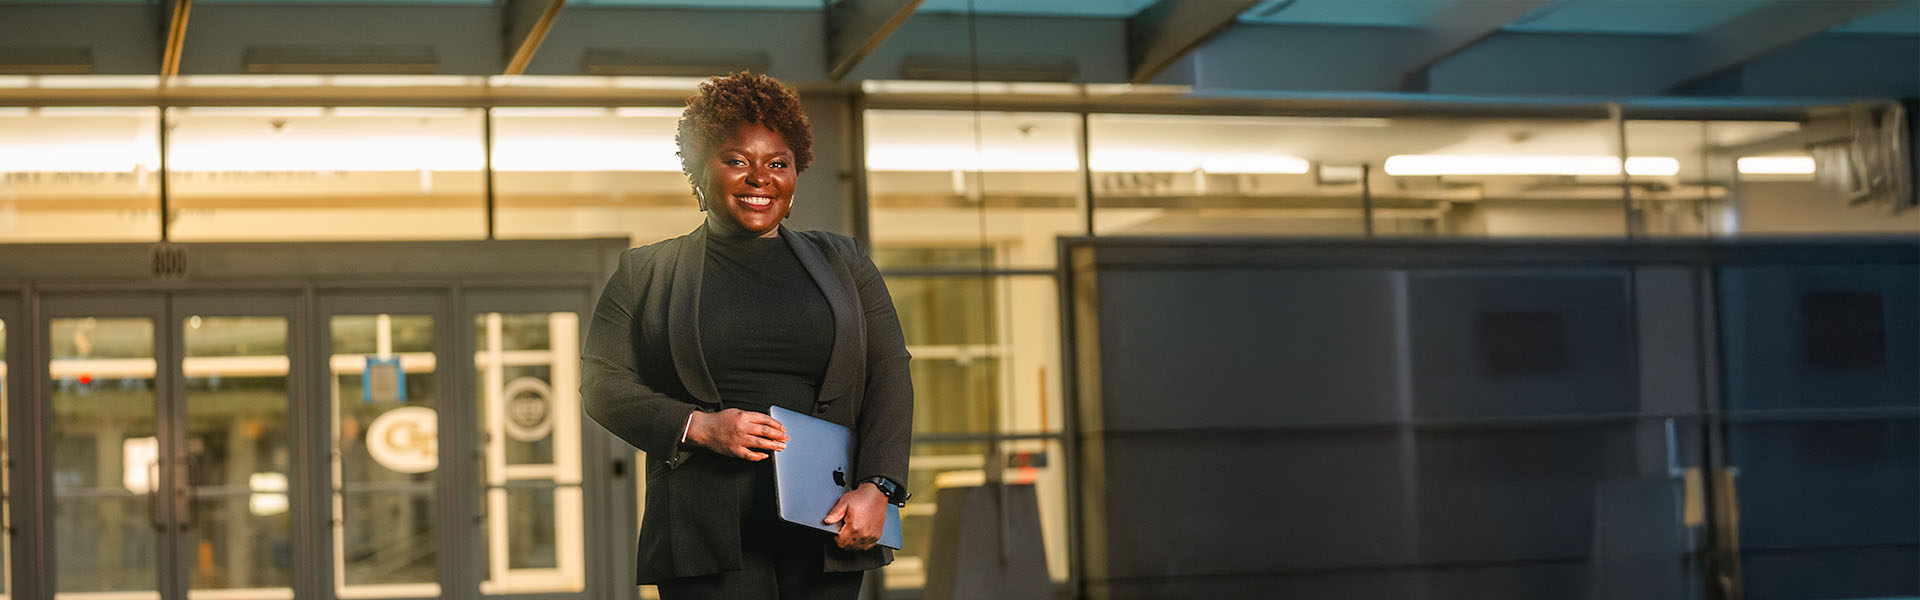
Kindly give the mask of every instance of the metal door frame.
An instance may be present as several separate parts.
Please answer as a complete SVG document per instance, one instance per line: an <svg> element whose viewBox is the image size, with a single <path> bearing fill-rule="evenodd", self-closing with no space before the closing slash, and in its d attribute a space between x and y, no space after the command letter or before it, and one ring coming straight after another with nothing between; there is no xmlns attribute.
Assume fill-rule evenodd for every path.
<svg viewBox="0 0 1920 600"><path fill-rule="evenodd" d="M162 468L156 469L157 483L150 515L178 515L179 466L169 458L181 445L180 424L173 421L175 403L167 397L175 389L177 369L165 368L175 347L172 331L166 325L169 318L169 295L162 291L105 291L50 291L32 295L34 338L39 342L34 349L34 366L31 377L36 384L31 401L35 429L41 434L32 440L34 450L46 450L53 428L51 370L51 320L61 318L146 318L152 325L152 354L155 365L152 392L155 437L159 440ZM52 541L58 534L54 529L56 498L49 477L52 473L51 452L34 452L32 460L33 470L42 477L24 489L35 489L42 507L33 517L41 563L35 567L40 573L41 597L53 597L58 589L58 557L52 550ZM163 516L151 524L156 528L154 595L163 600L183 598L186 584L181 579L177 521Z"/></svg>
<svg viewBox="0 0 1920 600"><path fill-rule="evenodd" d="M303 312L305 298L294 290L198 290L172 291L167 296L167 322L163 324L169 331L171 360L166 363L173 380L169 392L172 396L170 420L176 425L175 450L181 473L190 475L186 439L188 401L184 368L186 334L182 320L197 313L212 316L278 316L286 318L287 399L289 465L297 465L314 449L306 445L312 426L295 418L306 401L304 382L310 379L313 366L304 352L304 340L312 332ZM291 527L289 542L294 545L288 593L298 598L301 568L311 557L299 542L302 532L297 525L309 517L311 493L296 474L289 474L288 483L289 514L295 526ZM192 505L193 495L190 481L177 481L176 494L184 492L189 505L174 512L176 525L182 515L192 516L189 522L198 523L200 519ZM182 559L193 555L188 536L179 534L187 527L176 527L175 550ZM192 594L190 566L184 559L176 565L183 594Z"/></svg>
<svg viewBox="0 0 1920 600"><path fill-rule="evenodd" d="M632 485L618 485L632 475L631 456L622 457L620 449L630 449L582 415L580 430L580 488L582 496L581 510L588 523L581 541L584 548L585 585L580 593L521 593L475 594L487 598L591 598L626 597L637 589L603 575L625 573L632 563L632 532L637 532L638 522L624 508L635 502ZM468 327L476 316L488 313L571 312L578 316L576 340L583 340L593 316L593 303L599 290L597 285L519 286L499 282L457 286L459 327ZM469 529L477 535L487 526L480 439L472 424L483 415L476 399L469 419L463 426L471 436L475 459L471 461L475 506L479 519ZM476 584L488 578L486 547L470 543L461 561L471 567ZM479 391L472 359L462 362L464 384L470 386L468 398L478 398ZM477 346L463 349L463 356L474 356L480 349L478 335L462 338Z"/></svg>
<svg viewBox="0 0 1920 600"><path fill-rule="evenodd" d="M371 596L375 598L473 598L478 582L463 577L460 524L475 515L470 498L464 498L459 488L465 472L470 472L472 459L457 450L468 446L458 424L470 422L461 401L465 384L463 374L472 370L460 368L457 323L453 317L453 295L448 287L427 287L372 289L362 287L315 290L311 321L316 328L329 327L332 317L341 315L420 314L431 316L434 323L435 388L434 399L437 416L437 453L441 460L434 471L436 562L438 591L425 595ZM333 529L332 497L336 491L332 480L333 406L330 400L331 368L326 377L313 377L308 392L313 401L302 415L316 432L317 451L301 470L312 487L326 496L327 507L322 513L308 550L316 552L310 583L321 588L315 598L339 598L344 575L337 573ZM309 343L312 356L328 361L333 354L331 335L314 335Z"/></svg>
<svg viewBox="0 0 1920 600"><path fill-rule="evenodd" d="M26 311L29 290L0 288L0 322L8 325L0 335L5 348L4 359L6 370L2 392L8 401L3 408L6 412L5 445L7 468L5 485L8 492L4 535L0 535L0 544L7 545L6 595L11 598L34 598L42 595L32 587L40 579L23 575L46 563L44 550L27 542L41 539L36 517L42 505L38 493L44 486L30 485L45 478L36 478L39 445L32 442L40 433L36 426L38 403L29 401L33 393L30 384L39 379L31 374L37 353L32 343L33 320Z"/></svg>

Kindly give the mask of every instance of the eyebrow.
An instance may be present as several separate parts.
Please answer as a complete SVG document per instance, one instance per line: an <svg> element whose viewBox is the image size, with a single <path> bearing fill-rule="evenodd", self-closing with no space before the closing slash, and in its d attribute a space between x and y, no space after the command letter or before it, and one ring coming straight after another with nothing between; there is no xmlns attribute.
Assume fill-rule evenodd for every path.
<svg viewBox="0 0 1920 600"><path fill-rule="evenodd" d="M721 153L732 152L743 154L748 154L747 150L735 147L727 147L720 150ZM776 152L771 156L776 157L785 157L790 158L794 155L790 151Z"/></svg>

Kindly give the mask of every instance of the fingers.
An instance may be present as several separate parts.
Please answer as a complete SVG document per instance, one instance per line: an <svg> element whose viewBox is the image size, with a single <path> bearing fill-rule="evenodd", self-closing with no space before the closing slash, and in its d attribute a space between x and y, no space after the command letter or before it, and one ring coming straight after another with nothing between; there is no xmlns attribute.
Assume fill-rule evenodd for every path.
<svg viewBox="0 0 1920 600"><path fill-rule="evenodd" d="M822 522L826 524L845 523L835 537L835 544L842 549L863 550L873 548L884 528L884 521L877 523L869 523L872 519L872 514L854 511L856 502L850 501L854 496L850 492L839 499Z"/></svg>
<svg viewBox="0 0 1920 600"><path fill-rule="evenodd" d="M836 545L843 549L864 550L872 548L877 542L879 536L860 529L850 524L843 526L835 539Z"/></svg>
<svg viewBox="0 0 1920 600"><path fill-rule="evenodd" d="M841 522L847 510L847 502L844 495L835 504L827 515L823 520L823 524L833 524Z"/></svg>
<svg viewBox="0 0 1920 600"><path fill-rule="evenodd" d="M765 414L748 412L745 421L746 429L754 435L780 442L788 442L788 437L782 424L770 416Z"/></svg>
<svg viewBox="0 0 1920 600"><path fill-rule="evenodd" d="M719 430L713 446L727 449L722 453L750 461L766 460L773 452L784 450L788 439L783 426L776 420L765 414L737 409L728 409L715 414L720 415Z"/></svg>

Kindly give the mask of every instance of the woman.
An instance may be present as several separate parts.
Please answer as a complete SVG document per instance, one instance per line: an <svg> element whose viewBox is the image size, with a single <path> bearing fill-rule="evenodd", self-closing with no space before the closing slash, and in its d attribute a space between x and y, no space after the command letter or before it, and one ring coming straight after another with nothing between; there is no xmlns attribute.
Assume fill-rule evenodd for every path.
<svg viewBox="0 0 1920 600"><path fill-rule="evenodd" d="M769 77L743 73L704 82L685 108L676 138L684 171L707 220L688 235L624 252L596 308L582 357L582 394L590 417L646 454L646 497L639 541L638 582L658 584L662 598L852 598L858 595L862 571L891 563L892 551L875 545L885 524L886 502L904 503L912 403L905 344L889 295L875 267L850 238L829 233L793 231L780 225L791 209L797 175L811 164L811 134L795 92ZM770 457L788 439L779 423L764 413L778 405L850 427L856 449L850 469L857 483L822 520L843 525L837 535L785 521L776 514Z"/></svg>

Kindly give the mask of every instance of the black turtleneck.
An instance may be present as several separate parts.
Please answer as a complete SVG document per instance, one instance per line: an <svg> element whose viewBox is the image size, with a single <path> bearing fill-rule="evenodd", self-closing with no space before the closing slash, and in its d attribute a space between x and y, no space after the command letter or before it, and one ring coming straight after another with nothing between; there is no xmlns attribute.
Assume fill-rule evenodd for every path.
<svg viewBox="0 0 1920 600"><path fill-rule="evenodd" d="M699 336L704 358L725 407L764 412L774 405L809 413L825 374L833 339L833 319L826 299L782 237L764 238L730 236L710 230L707 240L699 309Z"/></svg>

